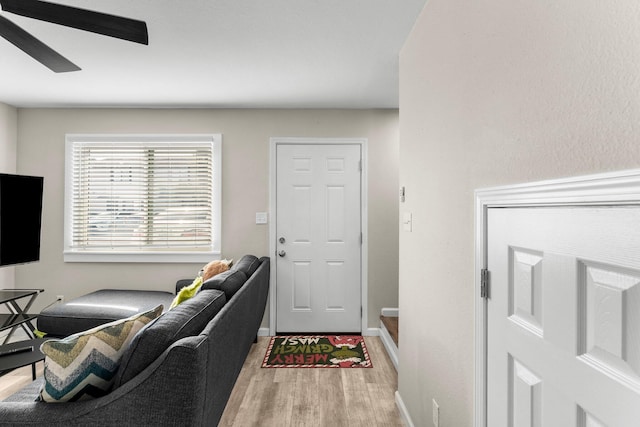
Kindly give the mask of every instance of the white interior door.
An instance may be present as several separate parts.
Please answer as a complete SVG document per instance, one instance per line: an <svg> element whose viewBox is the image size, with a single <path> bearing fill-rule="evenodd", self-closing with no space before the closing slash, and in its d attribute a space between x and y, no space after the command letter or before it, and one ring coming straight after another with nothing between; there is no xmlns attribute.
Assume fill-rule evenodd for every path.
<svg viewBox="0 0 640 427"><path fill-rule="evenodd" d="M276 149L276 253L276 331L280 333L301 332L359 332L361 327L361 147L357 144L279 144Z"/></svg>
<svg viewBox="0 0 640 427"><path fill-rule="evenodd" d="M511 426L567 427L572 426L640 426L640 206L616 207L530 208L489 209L487 259L491 285L488 303L487 384L487 425L492 427Z"/></svg>

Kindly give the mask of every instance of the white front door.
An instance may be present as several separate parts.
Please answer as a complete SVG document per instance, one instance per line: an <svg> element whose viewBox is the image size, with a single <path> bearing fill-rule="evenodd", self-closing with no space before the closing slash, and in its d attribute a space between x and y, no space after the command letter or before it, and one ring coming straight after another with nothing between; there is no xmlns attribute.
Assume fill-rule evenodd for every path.
<svg viewBox="0 0 640 427"><path fill-rule="evenodd" d="M361 147L357 144L278 144L276 150L276 253L276 331L280 333L301 332L359 332L361 327Z"/></svg>
<svg viewBox="0 0 640 427"><path fill-rule="evenodd" d="M490 276L490 293L488 303L487 384L487 426L592 427L640 426L640 206L619 207L569 207L489 209L487 263Z"/></svg>

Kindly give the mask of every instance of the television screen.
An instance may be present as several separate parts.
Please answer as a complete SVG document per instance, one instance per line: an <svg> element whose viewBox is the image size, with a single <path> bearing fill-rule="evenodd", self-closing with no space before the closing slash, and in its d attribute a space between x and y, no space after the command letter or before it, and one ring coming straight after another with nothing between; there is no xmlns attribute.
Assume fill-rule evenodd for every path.
<svg viewBox="0 0 640 427"><path fill-rule="evenodd" d="M38 177L7 174L0 174L0 266L10 265L38 261L40 256L40 243L43 185L43 177Z"/></svg>

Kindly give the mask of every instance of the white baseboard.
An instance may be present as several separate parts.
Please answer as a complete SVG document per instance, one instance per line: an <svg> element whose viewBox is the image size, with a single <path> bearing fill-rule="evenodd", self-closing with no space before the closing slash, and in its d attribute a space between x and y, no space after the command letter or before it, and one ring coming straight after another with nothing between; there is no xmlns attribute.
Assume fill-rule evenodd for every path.
<svg viewBox="0 0 640 427"><path fill-rule="evenodd" d="M379 335L392 363L397 371L398 369L398 348L389 333L385 326L381 323L380 331Z"/></svg>
<svg viewBox="0 0 640 427"><path fill-rule="evenodd" d="M387 317L399 317L399 308L382 308L381 311L381 315Z"/></svg>
<svg viewBox="0 0 640 427"><path fill-rule="evenodd" d="M363 336L379 336L380 333L379 328L368 328L363 332Z"/></svg>
<svg viewBox="0 0 640 427"><path fill-rule="evenodd" d="M260 328L259 329L257 335L260 336L270 336L270 331L268 327L262 327Z"/></svg>
<svg viewBox="0 0 640 427"><path fill-rule="evenodd" d="M413 423L406 407L399 392L400 391L395 391L395 397L396 405L398 408L402 421L406 427L414 427Z"/></svg>

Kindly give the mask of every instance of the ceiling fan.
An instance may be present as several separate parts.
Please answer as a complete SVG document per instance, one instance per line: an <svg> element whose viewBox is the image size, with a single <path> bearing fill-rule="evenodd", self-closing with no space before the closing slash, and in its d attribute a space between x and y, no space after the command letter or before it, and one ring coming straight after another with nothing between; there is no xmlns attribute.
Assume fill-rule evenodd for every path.
<svg viewBox="0 0 640 427"><path fill-rule="evenodd" d="M121 39L147 45L148 41L147 27L145 22L84 9L37 0L0 0L0 6L3 11L31 18ZM0 35L7 40L41 63L57 73L63 72L78 71L79 67L33 36L8 19L0 15Z"/></svg>

